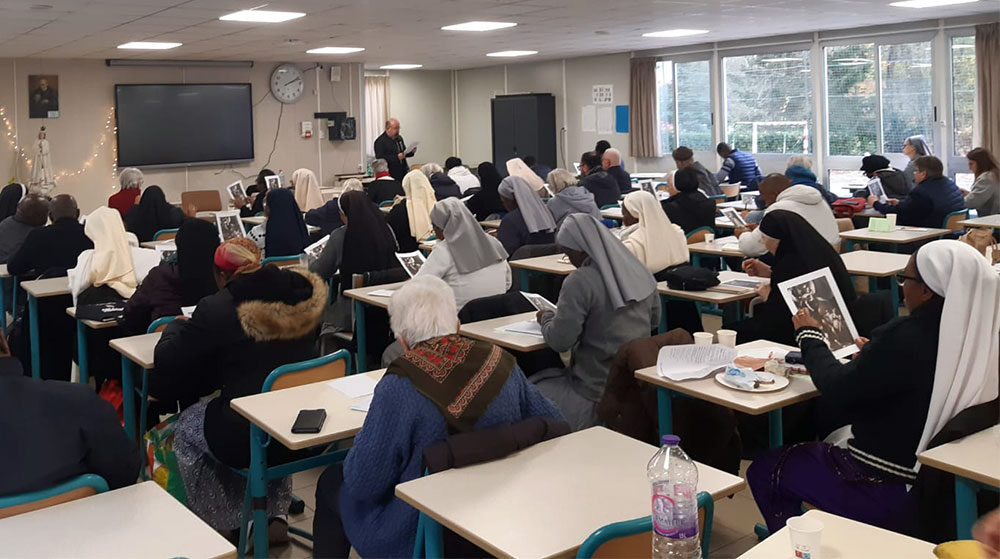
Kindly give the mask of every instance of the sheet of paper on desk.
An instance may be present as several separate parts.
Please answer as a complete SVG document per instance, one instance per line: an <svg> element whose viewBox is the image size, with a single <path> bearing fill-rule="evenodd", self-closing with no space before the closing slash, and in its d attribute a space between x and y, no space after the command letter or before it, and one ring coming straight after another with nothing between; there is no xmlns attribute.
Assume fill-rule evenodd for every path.
<svg viewBox="0 0 1000 559"><path fill-rule="evenodd" d="M395 290L389 289L379 289L381 290L376 290L369 292L369 295L375 297L391 297Z"/></svg>
<svg viewBox="0 0 1000 559"><path fill-rule="evenodd" d="M352 405L350 409L355 411L368 412L374 395L369 395L356 402Z"/></svg>
<svg viewBox="0 0 1000 559"><path fill-rule="evenodd" d="M358 374L356 375L351 375L327 382L328 386L336 390L351 399L373 394L377 381L364 374Z"/></svg>
<svg viewBox="0 0 1000 559"><path fill-rule="evenodd" d="M188 307L181 307L182 315L187 318L191 318L196 308L196 306L190 306Z"/></svg>
<svg viewBox="0 0 1000 559"><path fill-rule="evenodd" d="M540 325L534 320L528 320L510 324L506 326L498 328L498 331L521 334L531 335L539 337L543 337Z"/></svg>
<svg viewBox="0 0 1000 559"><path fill-rule="evenodd" d="M738 353L735 349L720 345L695 345L683 345L665 346L660 349L657 359L657 372L659 376L678 381L703 378L715 370L731 363Z"/></svg>

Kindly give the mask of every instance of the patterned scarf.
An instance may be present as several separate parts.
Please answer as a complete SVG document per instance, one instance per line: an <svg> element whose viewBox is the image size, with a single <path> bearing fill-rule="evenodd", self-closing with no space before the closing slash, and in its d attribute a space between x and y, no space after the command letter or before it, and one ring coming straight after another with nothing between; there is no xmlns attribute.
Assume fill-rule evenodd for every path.
<svg viewBox="0 0 1000 559"><path fill-rule="evenodd" d="M446 421L451 433L471 431L488 406L499 393L517 363L510 353L491 343L474 340L453 334L419 343L389 366L386 373L408 378L417 390L437 407Z"/></svg>

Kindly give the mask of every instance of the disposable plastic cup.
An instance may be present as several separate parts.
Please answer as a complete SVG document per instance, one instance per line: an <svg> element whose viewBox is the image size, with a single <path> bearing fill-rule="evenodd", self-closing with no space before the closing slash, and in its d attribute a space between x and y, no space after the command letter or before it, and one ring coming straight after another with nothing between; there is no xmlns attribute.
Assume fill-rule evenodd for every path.
<svg viewBox="0 0 1000 559"><path fill-rule="evenodd" d="M694 334L694 339L695 345L711 345L713 342L713 334L706 332L699 332Z"/></svg>
<svg viewBox="0 0 1000 559"><path fill-rule="evenodd" d="M820 554L823 525L821 521L801 516L791 518L785 523L789 530L793 555L797 559L821 559Z"/></svg>

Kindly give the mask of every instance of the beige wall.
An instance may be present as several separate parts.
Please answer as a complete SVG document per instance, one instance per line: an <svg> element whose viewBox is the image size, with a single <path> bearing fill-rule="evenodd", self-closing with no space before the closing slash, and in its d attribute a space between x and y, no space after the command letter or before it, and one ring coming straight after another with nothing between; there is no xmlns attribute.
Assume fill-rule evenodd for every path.
<svg viewBox="0 0 1000 559"><path fill-rule="evenodd" d="M504 94L504 74L502 66L490 67L466 70L456 72L456 109L458 154L468 166L473 167L484 161L492 161L492 143L491 100L494 96Z"/></svg>
<svg viewBox="0 0 1000 559"><path fill-rule="evenodd" d="M268 166L275 171L284 170L287 178L296 168L305 167L315 171L324 185L333 185L335 174L356 172L362 160L360 140L332 142L326 139L324 121L313 119L313 112L344 111L361 120L359 65L342 65L341 82L330 82L328 64L319 72L318 89L316 70L305 70L306 90L299 102L283 107L269 94L268 81L275 64L267 62L248 68L147 67L108 67L100 60L0 59L0 107L4 107L11 126L21 141L34 139L41 125L46 125L55 171L77 171L90 159L93 163L81 174L61 178L54 193L69 193L75 195L85 213L104 203L118 188L112 173L112 130L106 131L106 144L95 152L108 114L114 103L114 84L119 83L191 83L248 82L252 84L255 106L253 111L255 160L245 164L147 170L146 184L157 184L164 188L169 200L177 202L184 190L219 189L236 180L252 181L275 147ZM59 76L60 117L56 119L28 119L27 77L34 74L55 74ZM26 182L30 176L29 167L16 158L9 143L0 144L0 173L5 181L11 177ZM301 121L312 121L314 134L310 141L300 138ZM304 63L299 66L304 69L311 65ZM28 157L33 155L29 144Z"/></svg>
<svg viewBox="0 0 1000 559"><path fill-rule="evenodd" d="M410 146L418 140L420 144L414 157L408 160L410 164L418 164L435 162L443 166L445 159L453 154L452 97L452 71L394 71L389 73L389 115L400 120L401 134Z"/></svg>

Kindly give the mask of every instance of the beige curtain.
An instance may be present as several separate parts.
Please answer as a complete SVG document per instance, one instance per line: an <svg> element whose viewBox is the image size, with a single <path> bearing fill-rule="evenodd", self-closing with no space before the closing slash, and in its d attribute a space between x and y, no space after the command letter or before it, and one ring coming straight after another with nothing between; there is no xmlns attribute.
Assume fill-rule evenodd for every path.
<svg viewBox="0 0 1000 559"><path fill-rule="evenodd" d="M981 24L975 27L976 84L981 143L980 145L995 155L1000 154L1000 23Z"/></svg>
<svg viewBox="0 0 1000 559"><path fill-rule="evenodd" d="M656 60L652 58L633 58L630 64L630 151L632 157L657 158L662 156L659 136L657 132L658 126L656 76Z"/></svg>
<svg viewBox="0 0 1000 559"><path fill-rule="evenodd" d="M388 117L389 95L389 76L365 76L365 150L369 159L374 158L374 141L384 130L384 123Z"/></svg>

